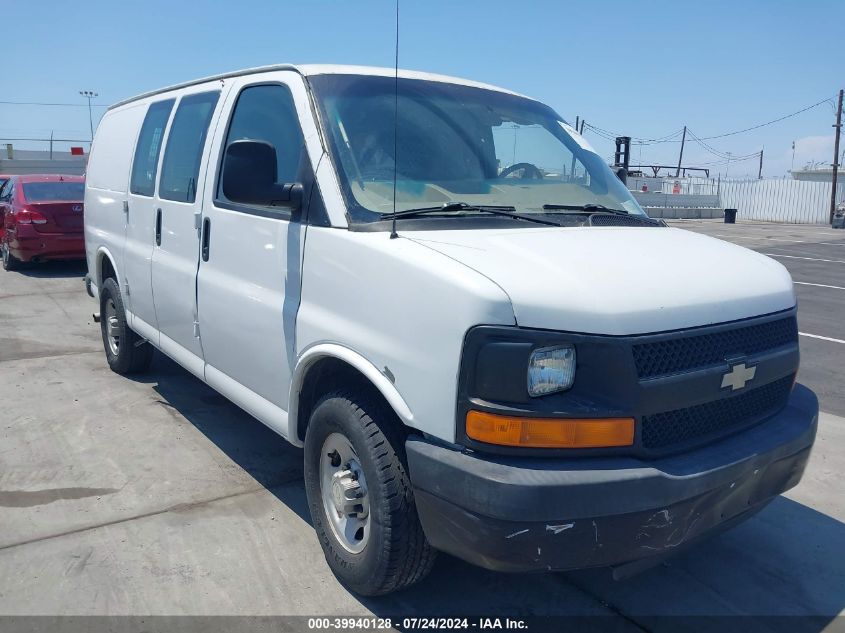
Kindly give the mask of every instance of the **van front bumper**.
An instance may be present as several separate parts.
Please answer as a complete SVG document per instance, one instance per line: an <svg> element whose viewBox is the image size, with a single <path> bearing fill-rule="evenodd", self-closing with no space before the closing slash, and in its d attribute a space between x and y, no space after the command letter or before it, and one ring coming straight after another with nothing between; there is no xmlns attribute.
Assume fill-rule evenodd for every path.
<svg viewBox="0 0 845 633"><path fill-rule="evenodd" d="M436 548L483 567L501 571L566 570L602 566L614 566L671 553L696 540L735 525L799 482L809 457L817 429L818 401L811 390L796 384L786 409L755 427L687 453L651 460L628 457L588 458L510 458L463 452L418 438L406 441L409 468L419 516L429 542Z"/></svg>

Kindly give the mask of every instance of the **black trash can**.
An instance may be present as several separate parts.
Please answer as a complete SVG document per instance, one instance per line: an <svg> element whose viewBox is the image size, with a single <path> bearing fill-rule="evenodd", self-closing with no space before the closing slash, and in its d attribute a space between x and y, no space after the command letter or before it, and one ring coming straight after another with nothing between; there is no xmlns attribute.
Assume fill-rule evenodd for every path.
<svg viewBox="0 0 845 633"><path fill-rule="evenodd" d="M724 223L735 224L737 212L737 209L730 209L726 208L724 212Z"/></svg>

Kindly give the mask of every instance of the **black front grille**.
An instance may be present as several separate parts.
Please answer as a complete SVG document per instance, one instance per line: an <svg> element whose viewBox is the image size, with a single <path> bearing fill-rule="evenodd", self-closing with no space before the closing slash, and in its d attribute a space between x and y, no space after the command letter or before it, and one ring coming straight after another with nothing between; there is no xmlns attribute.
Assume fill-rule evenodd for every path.
<svg viewBox="0 0 845 633"><path fill-rule="evenodd" d="M733 429L738 430L748 425L776 412L785 406L789 396L794 377L790 375L773 382L750 390L742 394L686 408L644 416L642 420L642 445L648 449L657 449L679 444L684 444L719 433L726 433Z"/></svg>
<svg viewBox="0 0 845 633"><path fill-rule="evenodd" d="M680 338L670 338L665 340L633 345L633 356L639 378L647 378L677 373L724 363L728 357L742 355L746 356L760 353L791 344L797 344L798 336L797 322L795 316L737 328Z"/></svg>

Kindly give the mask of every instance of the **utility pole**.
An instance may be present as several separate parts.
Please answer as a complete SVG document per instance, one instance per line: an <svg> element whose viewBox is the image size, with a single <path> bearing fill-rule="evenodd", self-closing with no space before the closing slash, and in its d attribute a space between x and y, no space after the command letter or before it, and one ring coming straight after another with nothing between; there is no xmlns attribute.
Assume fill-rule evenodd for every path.
<svg viewBox="0 0 845 633"><path fill-rule="evenodd" d="M759 155L758 179L762 179L762 172L763 160L764 148L761 148Z"/></svg>
<svg viewBox="0 0 845 633"><path fill-rule="evenodd" d="M832 225L836 207L836 193L839 159L840 136L842 124L843 89L840 89L838 97L838 104L836 124L835 125L834 161L832 165L832 184L830 210L830 215L829 220Z"/></svg>
<svg viewBox="0 0 845 633"><path fill-rule="evenodd" d="M678 162L678 168L677 166L675 177L679 177L680 173L683 155L686 134L687 130L687 126L684 126Z"/></svg>
<svg viewBox="0 0 845 633"><path fill-rule="evenodd" d="M93 126L92 107L91 100L99 95L98 93L88 90L83 90L78 93L88 100L89 120L91 140L93 143L93 135L94 137ZM89 150L90 153L90 147Z"/></svg>

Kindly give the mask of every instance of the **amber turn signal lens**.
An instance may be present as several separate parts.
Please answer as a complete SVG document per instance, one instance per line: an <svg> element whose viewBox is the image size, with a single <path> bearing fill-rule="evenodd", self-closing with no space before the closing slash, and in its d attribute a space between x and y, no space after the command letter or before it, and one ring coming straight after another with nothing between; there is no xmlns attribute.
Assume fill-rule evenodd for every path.
<svg viewBox="0 0 845 633"><path fill-rule="evenodd" d="M634 443L634 420L629 418L571 419L553 418L526 418L500 415L477 411L469 411L466 418L466 432L469 437L477 441L504 446L546 448L587 448L629 446Z"/></svg>

